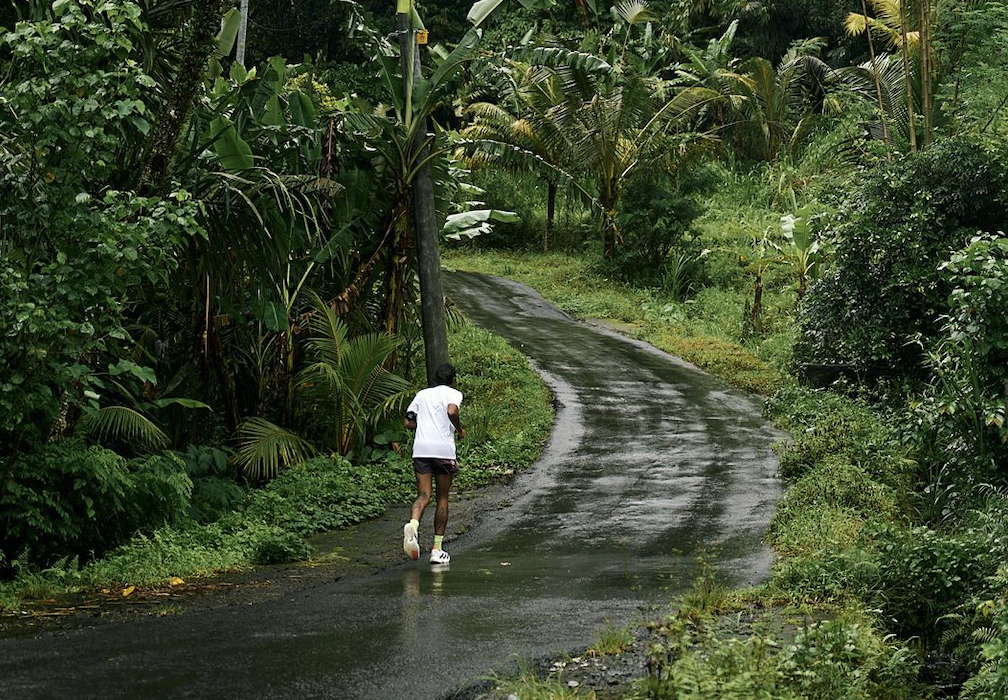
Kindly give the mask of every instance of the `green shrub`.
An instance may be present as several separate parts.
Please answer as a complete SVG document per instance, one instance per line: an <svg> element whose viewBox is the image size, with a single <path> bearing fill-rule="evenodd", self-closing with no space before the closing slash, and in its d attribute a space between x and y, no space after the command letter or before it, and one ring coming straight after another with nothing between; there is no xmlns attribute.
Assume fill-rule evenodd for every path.
<svg viewBox="0 0 1008 700"><path fill-rule="evenodd" d="M312 552L311 546L302 535L292 532L285 532L281 530L277 530L259 541L255 547L254 562L259 565L266 565L290 563L308 558Z"/></svg>
<svg viewBox="0 0 1008 700"><path fill-rule="evenodd" d="M159 526L179 519L188 509L192 483L178 457L168 453L128 461L108 449L87 446L77 440L64 440L45 446L9 464L9 475L0 492L0 520L3 524L0 546L8 563L17 558L22 565L49 564L62 557L90 558L117 546L138 531L150 531Z"/></svg>
<svg viewBox="0 0 1008 700"><path fill-rule="evenodd" d="M678 191L667 177L643 172L627 183L614 219L624 241L617 247L615 257L604 266L626 282L650 285L661 284L669 253L674 250L689 254L696 245L690 245L692 223L703 211L694 199Z"/></svg>
<svg viewBox="0 0 1008 700"><path fill-rule="evenodd" d="M870 582L876 580L878 563L876 557L857 547L846 548L836 543L833 547L799 556L795 556L779 561L775 564L771 581L774 588L792 599L814 601L820 603L858 599L865 593Z"/></svg>
<svg viewBox="0 0 1008 700"><path fill-rule="evenodd" d="M895 489L901 505L905 500L913 474L913 462L907 458L905 449L877 415L862 403L827 391L817 391L799 387L786 387L766 402L766 414L780 427L791 432L794 439L780 446L780 470L783 478L796 480L828 458L841 457L881 484Z"/></svg>
<svg viewBox="0 0 1008 700"><path fill-rule="evenodd" d="M885 639L869 626L839 619L808 624L798 629L790 643L781 635L757 631L728 639L710 632L698 635L689 632L667 647L652 648L650 664L651 672L646 680L648 697L664 700L782 700L812 698L835 700L891 700L916 697L914 681L918 665L912 652Z"/></svg>
<svg viewBox="0 0 1008 700"><path fill-rule="evenodd" d="M779 557L809 556L825 551L840 551L853 546L858 542L865 525L864 517L850 507L826 505L815 508L802 508L799 502L786 494L769 526L768 539Z"/></svg>
<svg viewBox="0 0 1008 700"><path fill-rule="evenodd" d="M982 528L967 528L956 531L935 530L924 527L905 528L886 524L871 536L878 545L878 566L876 578L870 584L870 598L881 608L894 632L905 638L917 636L932 644L938 641L943 625L941 618L953 612L959 605L982 589L987 579L994 574L1006 555L1005 538Z"/></svg>
<svg viewBox="0 0 1008 700"><path fill-rule="evenodd" d="M929 351L928 364L934 378L916 412L921 419L918 439L930 445L936 461L954 464L968 454L972 463L963 471L967 474L1002 468L1008 463L1008 424L1006 415L1005 388L1008 383L1008 318L1005 313L1008 303L1008 241L1002 232L995 235L974 237L968 247L955 253L941 268L952 277L954 286L950 299L950 313L943 328L943 335Z"/></svg>
<svg viewBox="0 0 1008 700"><path fill-rule="evenodd" d="M854 543L865 522L884 522L900 516L898 500L892 489L874 480L863 468L853 465L842 456L833 455L827 457L798 479L787 491L779 504L769 529L771 540L782 554L797 548L803 551L826 549L831 542L848 547Z"/></svg>
<svg viewBox="0 0 1008 700"><path fill-rule="evenodd" d="M798 322L800 333L794 350L799 361L815 363L844 363L867 368L878 367L900 374L914 374L920 367L919 335L928 340L936 337L941 326L939 317L947 312L951 281L938 267L956 250L962 248L977 231L993 232L1006 229L1005 205L1008 201L1008 171L1001 155L988 153L976 144L958 138L942 141L929 150L868 173L846 205L841 224L834 233L836 256L834 268L810 288L800 307Z"/></svg>
<svg viewBox="0 0 1008 700"><path fill-rule="evenodd" d="M339 528L380 514L390 504L375 471L364 466L353 466L343 458L332 456L314 458L284 471L264 487L251 493L242 510L232 518L276 526L301 535Z"/></svg>
<svg viewBox="0 0 1008 700"><path fill-rule="evenodd" d="M960 700L1001 700L1008 696L1008 600L1004 597L1008 589L1008 573L1003 567L996 577L994 590L987 593L993 597L975 600L971 614L973 625L969 635L970 646L979 646L976 662L977 672L964 683Z"/></svg>

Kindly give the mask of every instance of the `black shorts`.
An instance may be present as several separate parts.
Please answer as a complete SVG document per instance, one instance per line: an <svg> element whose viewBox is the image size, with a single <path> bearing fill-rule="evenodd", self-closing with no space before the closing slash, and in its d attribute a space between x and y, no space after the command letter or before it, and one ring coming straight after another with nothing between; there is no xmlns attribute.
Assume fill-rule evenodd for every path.
<svg viewBox="0 0 1008 700"><path fill-rule="evenodd" d="M455 475L460 471L456 461L452 459L421 457L414 457L413 462L414 469L417 474L450 475Z"/></svg>

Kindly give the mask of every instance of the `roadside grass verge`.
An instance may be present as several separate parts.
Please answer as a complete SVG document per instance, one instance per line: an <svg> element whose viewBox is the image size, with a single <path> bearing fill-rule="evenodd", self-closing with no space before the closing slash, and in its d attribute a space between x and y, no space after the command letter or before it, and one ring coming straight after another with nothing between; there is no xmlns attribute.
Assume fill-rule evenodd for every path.
<svg viewBox="0 0 1008 700"><path fill-rule="evenodd" d="M594 272L591 263L583 258L560 254L518 253L497 251L487 252L470 249L455 249L445 254L444 263L450 268L507 277L531 286L548 300L576 318L617 322L622 331L683 359L743 390L765 394L789 383L786 367L790 361L787 324L781 320L770 323L765 338L747 345L742 340L743 318L739 311L744 305L745 291L706 289L695 298L678 303L654 289L639 289L609 279ZM783 319L788 296L783 292L776 295L768 293L768 316Z"/></svg>
<svg viewBox="0 0 1008 700"><path fill-rule="evenodd" d="M893 620L928 612L915 605L903 578L906 560L918 559L917 577L931 581L920 552L911 551L909 535L914 511L917 466L895 432L864 403L844 395L800 388L787 376L785 361L777 367L759 357L760 345L741 342L728 291L712 289L695 297L706 301L705 312L667 301L654 290L633 289L595 275L586 263L561 255L451 253L447 265L505 276L525 282L575 316L615 321L621 331L647 341L739 386L768 396L766 417L793 436L779 445L780 470L787 487L767 535L776 556L770 580L752 589L728 591L707 575L677 600L678 614L650 625L648 673L636 686L640 696L654 698L778 698L839 697L869 700L920 697L921 650L906 640L914 634ZM558 692L553 678L542 679L539 687L527 673L519 680L526 693ZM975 537L962 547L944 543L950 562L974 551ZM769 336L783 349L767 356L785 358L791 343L786 329ZM518 686L504 684L497 687L506 694Z"/></svg>
<svg viewBox="0 0 1008 700"><path fill-rule="evenodd" d="M169 525L135 535L129 542L85 563L75 558L62 558L43 570L32 570L15 563L15 578L0 584L0 610L10 612L32 607L35 601L88 590L166 587L175 582L266 564L286 563L310 559L313 551L306 538L314 533L341 528L379 515L392 505L412 501L415 488L408 442L398 452L378 452L372 462L356 465L337 455L320 456L288 469L260 488L239 485L219 474L192 467L217 459L224 469L227 453L217 448L194 450L180 458L189 463L193 489L187 508L181 508ZM551 428L553 415L550 392L523 356L500 338L466 323L451 328L448 343L459 374L459 387L466 396L461 412L470 437L459 444L459 459L463 467L456 482L458 489L474 488L517 473L534 463Z"/></svg>

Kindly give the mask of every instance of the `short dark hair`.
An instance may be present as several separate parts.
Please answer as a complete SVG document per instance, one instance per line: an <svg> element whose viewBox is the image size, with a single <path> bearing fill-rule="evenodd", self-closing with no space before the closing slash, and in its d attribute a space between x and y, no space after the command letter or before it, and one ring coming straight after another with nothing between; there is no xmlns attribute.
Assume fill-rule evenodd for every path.
<svg viewBox="0 0 1008 700"><path fill-rule="evenodd" d="M450 385L454 384L456 376L456 369L451 363L443 363L434 371L434 379L435 385Z"/></svg>

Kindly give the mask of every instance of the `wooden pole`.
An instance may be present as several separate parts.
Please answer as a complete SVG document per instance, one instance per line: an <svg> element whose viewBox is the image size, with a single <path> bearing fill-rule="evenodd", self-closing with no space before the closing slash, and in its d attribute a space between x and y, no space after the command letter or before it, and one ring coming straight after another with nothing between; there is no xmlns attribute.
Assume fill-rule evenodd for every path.
<svg viewBox="0 0 1008 700"><path fill-rule="evenodd" d="M416 233L417 265L420 287L422 329L424 341L426 371L429 384L433 385L435 369L450 359L447 340L444 297L440 276L439 235L430 169L425 163L417 171L411 183L412 200L411 207ZM420 55L412 25L412 0L397 0L397 23L405 97L404 116L408 129L416 121L413 142L417 160L425 160L430 148L425 144L427 137L427 115L414 115L410 102L414 87L420 78Z"/></svg>

